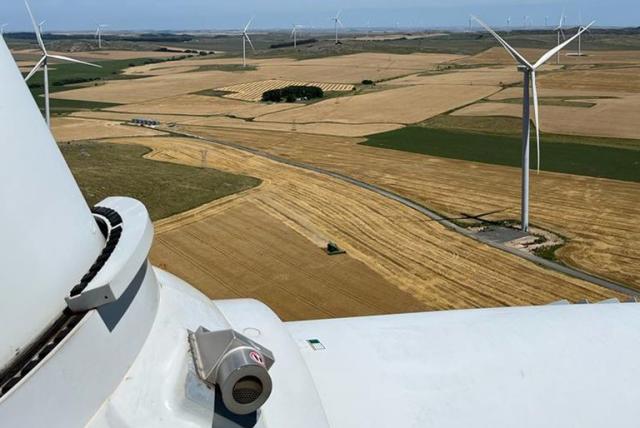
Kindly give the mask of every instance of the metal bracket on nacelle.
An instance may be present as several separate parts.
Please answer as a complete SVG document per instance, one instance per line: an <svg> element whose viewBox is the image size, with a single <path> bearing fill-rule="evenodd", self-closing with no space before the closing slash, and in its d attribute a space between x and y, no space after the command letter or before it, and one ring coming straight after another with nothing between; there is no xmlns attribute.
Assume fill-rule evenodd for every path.
<svg viewBox="0 0 640 428"><path fill-rule="evenodd" d="M118 300L126 290L147 258L150 250L153 238L153 226L145 206L135 199L123 197L111 197L102 201L97 205L115 210L122 217L122 233L117 245L104 265L81 293L75 296L70 296L65 299L69 308L75 312L91 310Z"/></svg>

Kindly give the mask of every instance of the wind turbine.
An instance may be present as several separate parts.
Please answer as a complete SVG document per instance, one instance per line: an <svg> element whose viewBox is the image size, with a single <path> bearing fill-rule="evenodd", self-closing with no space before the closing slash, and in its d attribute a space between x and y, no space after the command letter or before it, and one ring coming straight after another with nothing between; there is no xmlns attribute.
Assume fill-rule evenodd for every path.
<svg viewBox="0 0 640 428"><path fill-rule="evenodd" d="M508 16L507 19L507 28L510 33L511 31L511 16Z"/></svg>
<svg viewBox="0 0 640 428"><path fill-rule="evenodd" d="M577 56L581 56L583 55L581 45L581 36L579 36L578 39L578 49ZM582 14L580 10L579 12L579 16L578 21L579 29L585 28L582 25Z"/></svg>
<svg viewBox="0 0 640 428"><path fill-rule="evenodd" d="M47 21L45 19L38 24L38 28L40 32L40 34L43 34L44 32L44 25L45 25Z"/></svg>
<svg viewBox="0 0 640 428"><path fill-rule="evenodd" d="M297 37L298 29L303 28L301 25L298 25L294 24L292 30L291 36L289 37L292 37L294 42L294 49L297 48Z"/></svg>
<svg viewBox="0 0 640 428"><path fill-rule="evenodd" d="M38 71L42 68L44 72L45 105L45 116L47 124L50 126L50 109L49 88L48 65L49 59L55 59L63 61L87 65L89 66L101 68L101 66L73 59L68 57L56 55L52 55L48 53L45 47L40 30L40 25L37 24L30 7L27 1L25 0L25 4L33 26L38 44L42 52L43 56L25 78L26 82Z"/></svg>
<svg viewBox="0 0 640 428"><path fill-rule="evenodd" d="M243 67L246 67L246 43L248 42L254 52L256 50L255 49L247 32L254 18L255 17L252 17L244 28L242 35L243 60Z"/></svg>
<svg viewBox="0 0 640 428"><path fill-rule="evenodd" d="M564 40L566 39L563 28L566 18L565 14L563 9L563 11L560 17L560 21L558 26L555 30L557 33L557 45L559 46L561 43L561 36L563 41ZM558 51L557 56L557 63L559 66L560 62L560 51Z"/></svg>
<svg viewBox="0 0 640 428"><path fill-rule="evenodd" d="M4 36L5 30L5 28L9 25L6 23L1 25L0 26L0 36Z"/></svg>
<svg viewBox="0 0 640 428"><path fill-rule="evenodd" d="M98 48L101 49L102 49L102 29L108 27L108 25L104 24L99 24L97 27L96 33L95 36L98 42Z"/></svg>
<svg viewBox="0 0 640 428"><path fill-rule="evenodd" d="M337 12L336 16L332 18L333 23L334 21L335 33L335 45L339 44L338 33L338 24L340 27L344 27L341 20L340 21L340 16L342 11L341 10Z"/></svg>
<svg viewBox="0 0 640 428"><path fill-rule="evenodd" d="M539 109L536 78L536 71L558 52L569 44L593 24L593 22L586 27L580 28L577 34L542 55L538 61L533 64L529 63L526 59L486 24L476 17L473 17L476 21L495 37L498 41L518 64L518 70L522 72L524 76L522 131L522 189L521 212L521 226L523 231L528 232L529 226L529 162L530 140L530 86L533 92L533 97L534 115L536 130L537 156L537 169L540 170L540 150Z"/></svg>

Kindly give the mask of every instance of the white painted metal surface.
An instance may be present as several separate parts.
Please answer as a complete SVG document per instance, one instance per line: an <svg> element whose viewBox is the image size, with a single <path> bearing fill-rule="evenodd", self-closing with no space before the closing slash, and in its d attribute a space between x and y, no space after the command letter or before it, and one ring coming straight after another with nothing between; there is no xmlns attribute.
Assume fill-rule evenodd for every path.
<svg viewBox="0 0 640 428"><path fill-rule="evenodd" d="M367 427L417 427L566 428L637 427L640 419L640 318L640 304L628 303L600 305L572 305L456 311L309 322L290 323L286 326L298 343L315 381L331 426L336 428ZM305 342L309 339L317 339L327 348L316 352Z"/></svg>
<svg viewBox="0 0 640 428"><path fill-rule="evenodd" d="M64 298L90 267L100 252L104 241L80 192L23 79L4 41L0 38L0 144L2 151L0 174L0 196L2 203L0 210L0 292L2 298L0 348L0 368L6 365L18 351L33 339L58 316L65 306Z"/></svg>
<svg viewBox="0 0 640 428"><path fill-rule="evenodd" d="M187 331L203 326L212 331L234 328L273 351L277 359L270 372L274 381L274 389L259 419L258 428L324 428L328 426L322 407L311 376L296 346L278 318L270 309L255 300L240 300L213 302L181 280L167 273L156 270L160 286L160 305L154 324L143 350L119 387L96 415L89 426L93 428L154 427L210 427L213 416L213 395L196 376L187 340Z"/></svg>
<svg viewBox="0 0 640 428"><path fill-rule="evenodd" d="M119 299L127 289L132 279L149 254L153 238L153 227L147 211L144 205L135 199L123 197L119 198L111 197L100 202L97 206L113 209L121 216L123 232L117 246L105 264L80 295L66 298L69 308L75 311L81 311L95 308L110 303Z"/></svg>

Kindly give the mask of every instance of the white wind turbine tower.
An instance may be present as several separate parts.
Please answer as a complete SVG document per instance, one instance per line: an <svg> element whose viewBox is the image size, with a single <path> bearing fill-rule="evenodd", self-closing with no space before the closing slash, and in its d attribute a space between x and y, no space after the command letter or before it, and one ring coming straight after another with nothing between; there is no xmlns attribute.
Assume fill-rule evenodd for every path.
<svg viewBox="0 0 640 428"><path fill-rule="evenodd" d="M297 40L298 30L302 28L304 28L300 25L296 25L294 24L292 29L291 36L289 37L293 38L294 44L294 49L297 48Z"/></svg>
<svg viewBox="0 0 640 428"><path fill-rule="evenodd" d="M109 26L105 24L99 24L97 27L95 36L98 42L98 48L101 49L102 49L102 33L103 28L105 28Z"/></svg>
<svg viewBox="0 0 640 428"><path fill-rule="evenodd" d="M50 126L50 107L49 88L48 65L49 59L55 59L63 61L87 65L89 66L101 68L101 66L77 60L63 56L49 54L46 49L42 38L39 25L37 24L30 7L27 1L25 0L25 4L31 20L36 36L38 44L42 52L43 56L25 78L26 82L38 71L42 68L44 72L45 105L45 116L47 124Z"/></svg>
<svg viewBox="0 0 640 428"><path fill-rule="evenodd" d="M555 30L557 33L557 45L559 46L561 43L561 37L563 41L564 40L566 39L563 28L566 17L563 9L563 11L560 17L560 21L558 26ZM558 51L557 56L557 63L559 66L560 62L560 51Z"/></svg>
<svg viewBox="0 0 640 428"><path fill-rule="evenodd" d="M338 26L343 27L344 27L340 17L342 11L341 10L337 12L336 16L332 18L333 23L334 21L335 33L335 44L339 44L338 31Z"/></svg>
<svg viewBox="0 0 640 428"><path fill-rule="evenodd" d="M242 35L243 60L243 67L246 67L246 43L248 42L254 52L255 50L248 33L248 30L254 18L255 17L252 17L244 28Z"/></svg>
<svg viewBox="0 0 640 428"><path fill-rule="evenodd" d="M507 28L510 33L511 30L511 16L508 16L507 19Z"/></svg>
<svg viewBox="0 0 640 428"><path fill-rule="evenodd" d="M521 211L521 225L523 231L528 232L529 226L529 162L530 140L530 88L533 92L534 117L536 129L537 157L537 169L540 170L540 148L539 109L536 78L536 71L558 52L570 43L593 24L593 22L586 27L579 29L578 33L569 39L545 53L538 61L533 64L529 63L526 59L486 24L478 18L473 17L476 21L492 34L507 51L518 64L518 70L524 74L523 95L522 140L522 188Z"/></svg>

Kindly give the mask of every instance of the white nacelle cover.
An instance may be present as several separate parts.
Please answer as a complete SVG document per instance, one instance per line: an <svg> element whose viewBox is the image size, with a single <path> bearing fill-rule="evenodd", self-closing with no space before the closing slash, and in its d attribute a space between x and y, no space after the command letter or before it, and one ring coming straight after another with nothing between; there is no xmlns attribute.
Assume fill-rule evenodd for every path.
<svg viewBox="0 0 640 428"><path fill-rule="evenodd" d="M65 296L89 269L101 251L104 241L83 198L4 41L0 38L0 144L2 151L0 170L0 225L0 293L3 303L0 319L2 330L0 337L0 369L6 365L21 349L39 335L61 312L65 306Z"/></svg>

